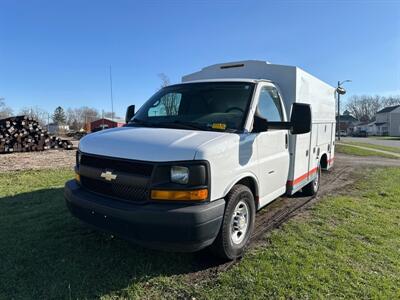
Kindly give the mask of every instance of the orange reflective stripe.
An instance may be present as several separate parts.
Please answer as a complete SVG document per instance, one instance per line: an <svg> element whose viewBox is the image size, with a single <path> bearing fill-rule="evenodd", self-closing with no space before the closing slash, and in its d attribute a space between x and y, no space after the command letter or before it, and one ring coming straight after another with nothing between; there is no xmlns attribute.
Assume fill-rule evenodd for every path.
<svg viewBox="0 0 400 300"><path fill-rule="evenodd" d="M306 179L307 177L312 175L317 172L317 169L319 168L315 168L297 178L293 181L287 181L287 184L291 186L294 186Z"/></svg>

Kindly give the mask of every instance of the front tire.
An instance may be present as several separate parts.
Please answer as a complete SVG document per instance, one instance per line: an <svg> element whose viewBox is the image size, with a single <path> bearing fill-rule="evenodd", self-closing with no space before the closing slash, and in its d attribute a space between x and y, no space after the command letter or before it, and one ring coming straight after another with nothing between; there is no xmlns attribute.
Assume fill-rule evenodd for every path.
<svg viewBox="0 0 400 300"><path fill-rule="evenodd" d="M233 187L225 199L226 201L226 206L223 220L220 231L212 246L212 248L217 255L227 260L233 260L242 256L248 244L254 228L255 218L255 206L254 197L250 189L246 186L239 184Z"/></svg>

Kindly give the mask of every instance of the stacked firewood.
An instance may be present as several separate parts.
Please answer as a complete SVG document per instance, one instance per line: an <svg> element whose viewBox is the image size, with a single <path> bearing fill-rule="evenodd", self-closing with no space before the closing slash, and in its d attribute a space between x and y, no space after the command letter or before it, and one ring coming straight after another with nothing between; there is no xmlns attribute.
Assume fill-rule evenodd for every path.
<svg viewBox="0 0 400 300"><path fill-rule="evenodd" d="M0 120L0 153L35 151L41 151L49 149L54 149L58 148L69 149L73 148L71 141L63 139L62 138L49 135L47 131L41 127L39 123L33 119L27 116L16 116Z"/></svg>

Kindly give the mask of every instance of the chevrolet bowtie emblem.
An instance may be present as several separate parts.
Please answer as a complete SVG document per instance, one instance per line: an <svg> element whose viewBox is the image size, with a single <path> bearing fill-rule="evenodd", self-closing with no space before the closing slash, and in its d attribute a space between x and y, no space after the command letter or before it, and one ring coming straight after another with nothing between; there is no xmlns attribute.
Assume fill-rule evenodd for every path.
<svg viewBox="0 0 400 300"><path fill-rule="evenodd" d="M107 171L106 172L102 172L101 175L101 177L105 179L107 181L111 181L116 179L117 177L117 175L112 173L113 172Z"/></svg>

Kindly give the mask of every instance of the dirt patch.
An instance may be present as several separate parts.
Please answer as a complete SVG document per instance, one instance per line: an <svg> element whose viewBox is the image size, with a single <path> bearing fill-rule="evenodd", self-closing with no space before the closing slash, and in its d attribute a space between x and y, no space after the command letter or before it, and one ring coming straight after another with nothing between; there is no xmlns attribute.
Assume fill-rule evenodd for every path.
<svg viewBox="0 0 400 300"><path fill-rule="evenodd" d="M6 154L0 154L0 172L13 171L28 170L35 169L33 170L41 169L72 168L75 164L75 150L45 150L47 151L35 152L22 152Z"/></svg>

